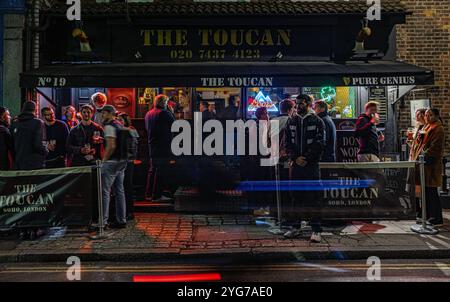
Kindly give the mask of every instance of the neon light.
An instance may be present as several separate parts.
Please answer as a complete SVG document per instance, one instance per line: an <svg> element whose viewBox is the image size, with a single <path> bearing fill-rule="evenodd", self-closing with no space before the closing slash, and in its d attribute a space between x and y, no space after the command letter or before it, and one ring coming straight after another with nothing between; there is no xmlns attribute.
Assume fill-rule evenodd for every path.
<svg viewBox="0 0 450 302"><path fill-rule="evenodd" d="M264 96L264 95L261 90L248 106L247 110L250 112L254 112L258 108L262 107L266 107L268 112L278 112L278 109L273 102L269 96Z"/></svg>
<svg viewBox="0 0 450 302"><path fill-rule="evenodd" d="M321 93L320 91L321 97L322 99L328 103L329 103L333 100L332 99L336 97L336 89L330 86L326 86L326 87L321 88Z"/></svg>
<svg viewBox="0 0 450 302"><path fill-rule="evenodd" d="M207 273L205 274L190 274L168 275L164 275L142 276L133 276L133 282L184 282L203 281L201 282L208 281L220 281L222 276L218 273Z"/></svg>

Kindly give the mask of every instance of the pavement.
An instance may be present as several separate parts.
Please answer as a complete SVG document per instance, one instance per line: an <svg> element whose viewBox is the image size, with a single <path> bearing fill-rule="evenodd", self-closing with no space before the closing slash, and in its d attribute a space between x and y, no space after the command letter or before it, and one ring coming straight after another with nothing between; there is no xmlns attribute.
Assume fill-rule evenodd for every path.
<svg viewBox="0 0 450 302"><path fill-rule="evenodd" d="M49 262L66 261L69 256L78 256L84 261L148 261L190 259L219 259L224 257L246 262L255 260L286 261L335 259L339 260L366 259L371 256L377 256L386 259L441 259L450 258L450 212L445 211L445 225L440 228L439 234L431 236L413 233L409 228L415 221L379 221L371 223L354 221L340 227L324 227L321 243L310 243L308 230L301 237L294 239L285 239L281 236L269 233L267 224L251 216L241 215L198 215L174 213L137 213L134 221L129 222L126 229L106 231L106 237L102 239L91 239L95 233L90 233L85 229L52 228L48 234L32 241L8 237L0 238L0 263L27 262Z"/></svg>

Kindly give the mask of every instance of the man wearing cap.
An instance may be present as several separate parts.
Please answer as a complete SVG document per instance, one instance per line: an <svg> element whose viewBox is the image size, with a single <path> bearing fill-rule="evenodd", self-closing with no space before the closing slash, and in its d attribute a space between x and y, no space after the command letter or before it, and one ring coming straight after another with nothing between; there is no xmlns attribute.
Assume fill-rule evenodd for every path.
<svg viewBox="0 0 450 302"><path fill-rule="evenodd" d="M102 177L102 190L103 202L104 224L108 226L109 210L110 196L112 189L114 189L116 206L116 223L111 225L112 228L126 228L126 202L124 188L124 174L127 164L126 158L121 158L120 149L120 131L124 128L116 119L116 110L114 106L110 105L105 105L102 109L102 118L104 123L105 151L103 156Z"/></svg>
<svg viewBox="0 0 450 302"><path fill-rule="evenodd" d="M10 170L12 167L12 161L14 152L12 136L9 129L11 120L11 117L8 109L0 106L0 170Z"/></svg>
<svg viewBox="0 0 450 302"><path fill-rule="evenodd" d="M14 143L15 156L13 165L15 170L32 170L45 168L45 160L48 153L49 152L47 148L44 144L45 138L45 129L44 122L36 118L36 104L30 100L24 103L21 113L16 120L14 120L11 127L11 131Z"/></svg>

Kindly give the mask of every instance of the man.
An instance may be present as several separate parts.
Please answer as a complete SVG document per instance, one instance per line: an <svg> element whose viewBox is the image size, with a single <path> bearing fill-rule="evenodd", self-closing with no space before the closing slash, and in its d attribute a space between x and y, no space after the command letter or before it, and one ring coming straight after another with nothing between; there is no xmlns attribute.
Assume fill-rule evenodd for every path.
<svg viewBox="0 0 450 302"><path fill-rule="evenodd" d="M44 145L45 137L45 127L43 121L36 118L36 104L30 100L24 103L22 111L16 120L13 121L11 128L12 138L13 136L15 154L14 161L14 170L32 170L45 168L45 159L48 153L48 148Z"/></svg>
<svg viewBox="0 0 450 302"><path fill-rule="evenodd" d="M321 118L325 125L325 149L321 161L324 162L336 162L336 150L335 152L336 144L336 126L331 118L328 113L328 106L326 102L322 100L319 100L314 103L314 110L316 115Z"/></svg>
<svg viewBox="0 0 450 302"><path fill-rule="evenodd" d="M95 109L93 120L97 125L103 126L102 113L102 108L106 105L107 101L107 97L104 93L98 92L94 93L91 97L91 102Z"/></svg>
<svg viewBox="0 0 450 302"><path fill-rule="evenodd" d="M380 160L379 156L380 150L379 143L384 141L384 135L379 132L378 131L376 126L379 124L380 120L378 113L378 102L370 101L365 106L365 113L361 114L358 119L356 123L356 130L355 135L358 139L359 144L358 159L359 162L379 162Z"/></svg>
<svg viewBox="0 0 450 302"><path fill-rule="evenodd" d="M61 168L66 166L66 145L67 139L69 132L67 125L63 122L55 119L55 114L52 108L46 107L41 109L41 114L44 120L46 132L46 142L49 152L46 158L46 168Z"/></svg>
<svg viewBox="0 0 450 302"><path fill-rule="evenodd" d="M68 152L71 157L71 166L87 166L94 165L96 160L100 160L101 156L104 134L101 126L92 121L92 117L95 109L90 105L87 104L82 106L81 110L82 120L78 125L71 129L67 142L67 148Z"/></svg>
<svg viewBox="0 0 450 302"><path fill-rule="evenodd" d="M146 199L158 202L161 201L166 201L170 199L162 194L164 187L167 175L166 171L172 154L171 149L172 134L171 127L175 120L172 114L167 109L167 104L169 99L165 94L161 94L155 97L154 106L145 116L145 125L148 136L149 156L150 160L146 191Z"/></svg>
<svg viewBox="0 0 450 302"><path fill-rule="evenodd" d="M240 106L241 99L240 96L234 95L229 97L229 106L224 109L220 114L219 118L222 120L237 120L241 118L241 114L239 110Z"/></svg>
<svg viewBox="0 0 450 302"><path fill-rule="evenodd" d="M205 122L211 119L214 119L214 117L212 113L208 110L209 105L207 101L201 101L200 104L199 109L202 114L202 121Z"/></svg>
<svg viewBox="0 0 450 302"><path fill-rule="evenodd" d="M312 105L312 99L307 95L299 95L296 100L298 108L297 114L288 120L286 130L286 146L287 154L290 160L290 179L294 181L297 180L316 180L319 184L320 176L320 171L319 164L325 145L325 126L323 121L318 117L314 113L311 109ZM320 204L320 191L294 191L292 195L294 204L299 204L302 200L304 205L316 207ZM311 220L312 234L310 240L313 242L321 242L320 229L320 217L315 216ZM295 228L283 235L288 238L294 238L300 234L300 230Z"/></svg>
<svg viewBox="0 0 450 302"><path fill-rule="evenodd" d="M77 118L77 114L76 110L74 106L69 106L67 107L66 108L63 117L62 116L62 121L66 123L69 129L69 130L73 128L79 124L79 122Z"/></svg>
<svg viewBox="0 0 450 302"><path fill-rule="evenodd" d="M9 129L11 121L10 113L8 109L0 106L0 170L10 170L12 167L12 163L14 152L12 136Z"/></svg>
<svg viewBox="0 0 450 302"><path fill-rule="evenodd" d="M127 164L126 158L122 158L120 152L121 144L124 143L120 141L120 131L124 128L116 119L116 109L111 105L105 105L102 109L102 119L105 126L104 130L105 142L105 151L103 156L102 177L102 192L103 202L104 226L108 225L109 215L109 208L111 191L114 190L115 194L116 216L117 223L111 224L111 228L126 228L126 202L124 188L124 174Z"/></svg>
<svg viewBox="0 0 450 302"><path fill-rule="evenodd" d="M280 114L271 120L278 120L279 122L278 136L279 140L279 155L281 160L287 156L286 152L285 135L285 131L288 120L295 114L295 102L290 99L285 99L279 103L279 110ZM271 129L271 136L269 137L274 137L275 133L275 129Z"/></svg>

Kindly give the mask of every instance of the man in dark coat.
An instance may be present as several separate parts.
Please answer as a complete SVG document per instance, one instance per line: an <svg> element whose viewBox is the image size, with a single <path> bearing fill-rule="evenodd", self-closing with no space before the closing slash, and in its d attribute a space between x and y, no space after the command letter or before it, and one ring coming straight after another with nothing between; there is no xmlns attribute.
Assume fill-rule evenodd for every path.
<svg viewBox="0 0 450 302"><path fill-rule="evenodd" d="M9 129L10 124L11 120L10 114L8 109L4 107L0 107L0 170L10 170L12 167L12 161L14 152L12 136Z"/></svg>
<svg viewBox="0 0 450 302"><path fill-rule="evenodd" d="M150 158L146 192L146 199L150 199L153 201L165 201L171 198L161 195L165 185L164 181L167 181L167 171L172 153L171 149L172 135L171 129L172 125L175 120L173 115L167 109L167 105L169 98L165 95L161 94L155 97L154 106L145 116L145 125L148 135L149 157Z"/></svg>
<svg viewBox="0 0 450 302"><path fill-rule="evenodd" d="M328 105L323 100L319 100L314 103L314 110L317 116L321 118L325 125L325 149L321 161L324 162L336 162L336 126L331 118L328 113Z"/></svg>
<svg viewBox="0 0 450 302"><path fill-rule="evenodd" d="M36 118L36 104L31 101L26 101L23 106L22 112L17 119L13 121L11 128L12 138L13 136L15 154L14 163L14 170L32 170L45 168L45 160L48 153L49 152L47 148L44 144L45 138L45 127L43 121Z"/></svg>

